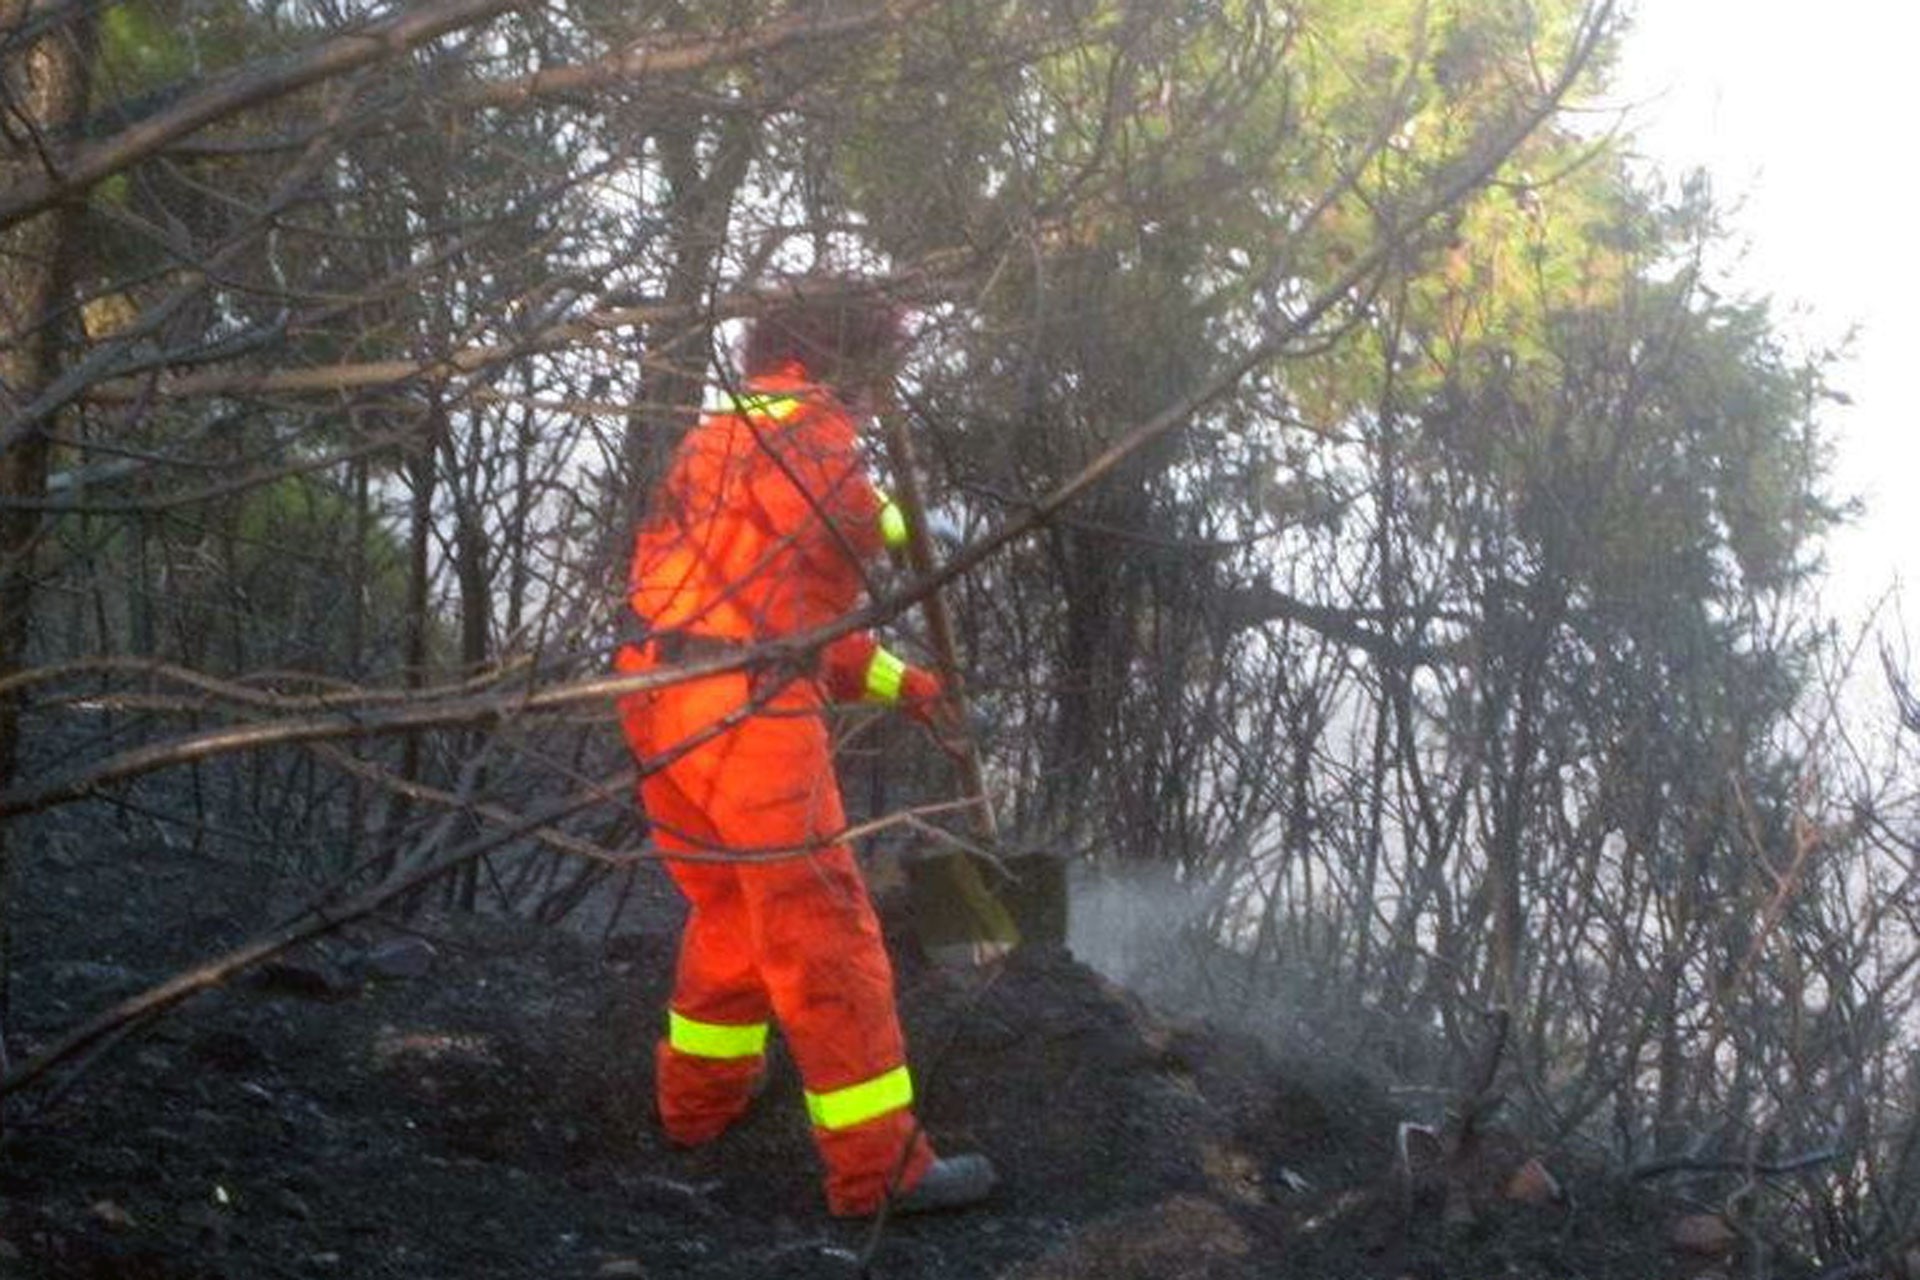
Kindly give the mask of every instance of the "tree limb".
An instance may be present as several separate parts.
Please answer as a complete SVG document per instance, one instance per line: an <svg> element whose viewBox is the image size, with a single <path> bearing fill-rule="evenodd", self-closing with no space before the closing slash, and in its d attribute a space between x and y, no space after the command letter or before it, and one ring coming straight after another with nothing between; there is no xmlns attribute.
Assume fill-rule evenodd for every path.
<svg viewBox="0 0 1920 1280"><path fill-rule="evenodd" d="M1777 1176L1807 1170L1839 1159L1846 1153L1837 1148L1826 1148L1775 1161L1759 1161L1727 1158L1723 1159L1677 1156L1653 1160L1632 1168L1630 1176L1635 1181L1647 1180L1677 1172L1737 1173L1752 1175Z"/></svg>
<svg viewBox="0 0 1920 1280"><path fill-rule="evenodd" d="M480 698L409 704L370 714L325 714L281 722L230 726L135 749L84 766L50 781L19 784L0 794L0 819L85 797L100 786L178 764L261 747L333 739L381 736L437 726L494 725L525 715L609 699L694 678L768 663L805 665L804 657L841 634L891 617L972 570L1048 521L1088 492L1128 459L1230 394L1252 372L1282 355L1398 253L1411 234L1485 184L1517 147L1553 113L1594 54L1612 13L1613 0L1603 0L1592 9L1552 91L1447 170L1444 179L1401 220L1384 226L1378 242L1273 331L1193 391L1130 430L1068 480L901 592L810 633L743 649L739 656L692 664L667 672L601 678L553 688Z"/></svg>
<svg viewBox="0 0 1920 1280"><path fill-rule="evenodd" d="M362 67L400 55L448 33L484 23L518 7L517 0L443 0L327 40L288 59L239 68L222 79L95 144L77 149L0 197L0 228L13 224L151 156L216 121ZM843 37L894 20L914 6L879 6L832 19L791 16L719 38L633 47L596 63L545 70L524 78L478 89L468 96L470 106L505 106L559 94L584 92L641 77L686 72L776 49L795 41Z"/></svg>
<svg viewBox="0 0 1920 1280"><path fill-rule="evenodd" d="M100 142L57 158L57 166L23 180L0 198L0 229L27 218L152 155L174 141L220 119L369 64L402 54L441 35L493 19L517 6L515 0L443 0L330 39L288 59L265 66L245 66L204 89Z"/></svg>

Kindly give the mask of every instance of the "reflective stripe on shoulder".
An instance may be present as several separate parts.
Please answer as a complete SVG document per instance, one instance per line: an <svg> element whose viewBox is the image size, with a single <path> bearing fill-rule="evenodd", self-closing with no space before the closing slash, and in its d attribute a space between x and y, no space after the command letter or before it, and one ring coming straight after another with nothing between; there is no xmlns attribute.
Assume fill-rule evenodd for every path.
<svg viewBox="0 0 1920 1280"><path fill-rule="evenodd" d="M699 1021L669 1009L668 1043L675 1050L690 1056L714 1059L733 1059L759 1056L764 1052L770 1025L765 1022L746 1024L721 1024Z"/></svg>
<svg viewBox="0 0 1920 1280"><path fill-rule="evenodd" d="M829 1130L843 1130L907 1107L913 1103L913 1089L909 1069L903 1065L860 1083L823 1093L806 1091L805 1100L809 1116L814 1126Z"/></svg>
<svg viewBox="0 0 1920 1280"><path fill-rule="evenodd" d="M731 411L742 416L777 422L785 421L800 412L805 402L801 397L776 393L751 393L731 396L730 404Z"/></svg>

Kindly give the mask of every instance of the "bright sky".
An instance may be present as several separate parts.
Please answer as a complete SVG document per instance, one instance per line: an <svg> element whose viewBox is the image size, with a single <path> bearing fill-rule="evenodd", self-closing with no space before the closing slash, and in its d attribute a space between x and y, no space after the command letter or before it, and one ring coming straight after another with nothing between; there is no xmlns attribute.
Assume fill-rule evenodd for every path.
<svg viewBox="0 0 1920 1280"><path fill-rule="evenodd" d="M1708 168L1723 204L1738 204L1729 222L1745 241L1744 255L1730 265L1731 279L1746 292L1772 295L1779 316L1809 345L1832 344L1857 324L1852 357L1833 379L1855 402L1829 418L1837 440L1836 488L1869 504L1860 525L1831 542L1829 606L1842 620L1861 621L1893 584L1903 581L1905 618L1920 622L1920 382L1920 228L1915 217L1914 56L1920 45L1920 6L1905 0L1637 0L1636 29L1627 39L1616 97L1629 106L1642 152L1672 176L1697 165Z"/></svg>

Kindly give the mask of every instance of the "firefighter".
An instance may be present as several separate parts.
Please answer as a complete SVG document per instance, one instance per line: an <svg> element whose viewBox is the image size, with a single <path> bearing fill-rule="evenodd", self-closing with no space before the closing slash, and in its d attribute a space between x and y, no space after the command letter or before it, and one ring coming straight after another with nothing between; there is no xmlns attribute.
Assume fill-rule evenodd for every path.
<svg viewBox="0 0 1920 1280"><path fill-rule="evenodd" d="M959 1207L985 1198L995 1181L991 1163L979 1155L938 1158L917 1125L891 970L869 894L841 833L846 824L822 712L830 699L886 703L933 726L946 712L939 679L882 648L868 632L853 632L825 646L814 669L750 664L622 698L621 729L641 766L640 797L666 867L690 904L656 1074L659 1111L669 1141L685 1147L712 1142L747 1111L764 1080L766 1037L776 1021L799 1068L832 1214L847 1217ZM756 646L829 624L853 610L864 592L862 563L907 540L902 513L870 483L858 451L857 415L889 387L903 348L899 314L869 297L809 290L774 304L749 327L742 350L744 383L682 439L637 533L629 600L643 630L615 658L622 673L724 661Z"/></svg>

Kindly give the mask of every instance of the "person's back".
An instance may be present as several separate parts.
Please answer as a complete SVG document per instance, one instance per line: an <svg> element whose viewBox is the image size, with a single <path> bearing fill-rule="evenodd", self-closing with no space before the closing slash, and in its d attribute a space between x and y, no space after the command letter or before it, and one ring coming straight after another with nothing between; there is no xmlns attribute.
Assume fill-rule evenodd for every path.
<svg viewBox="0 0 1920 1280"><path fill-rule="evenodd" d="M754 641L828 625L854 606L865 583L860 563L880 550L881 500L862 472L854 422L830 391L806 381L797 365L754 378L727 410L706 415L681 442L635 543L631 606L656 628Z"/></svg>

